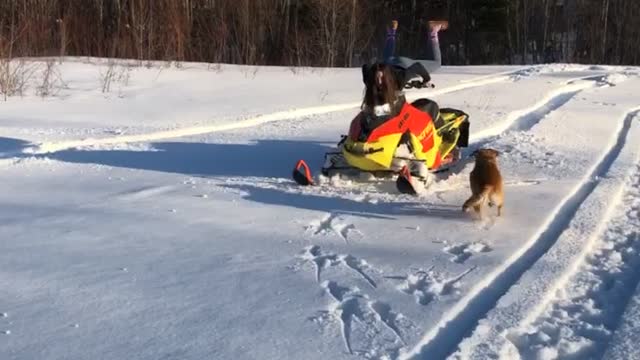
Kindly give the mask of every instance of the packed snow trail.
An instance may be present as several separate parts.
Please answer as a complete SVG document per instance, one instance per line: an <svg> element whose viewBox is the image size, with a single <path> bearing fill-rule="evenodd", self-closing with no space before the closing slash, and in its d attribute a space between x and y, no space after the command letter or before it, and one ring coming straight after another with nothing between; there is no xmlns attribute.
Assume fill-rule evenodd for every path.
<svg viewBox="0 0 640 360"><path fill-rule="evenodd" d="M578 213L574 222L582 222L574 226L574 234L562 234L575 237L572 243L556 258L569 259L575 258L554 285L546 292L547 296L538 304L516 328L507 329L505 336L509 341L501 351L501 356L509 358L517 355L525 359L536 358L545 354L569 358L601 357L606 345L631 294L640 279L637 269L640 262L637 240L639 225L637 214L638 206L638 184L640 160L640 149L630 145L625 158L614 172L601 181L605 183L598 188L598 205L592 207L591 215ZM625 120L629 127L633 124L635 130L630 135L630 139L639 136L638 109L629 113ZM590 235L585 241L585 233Z"/></svg>
<svg viewBox="0 0 640 360"><path fill-rule="evenodd" d="M559 205L551 212L546 221L532 237L510 257L475 286L457 303L443 317L425 336L415 348L403 358L425 358L429 357L444 358L453 353L463 339L471 333L482 318L498 305L498 300L509 291L530 268L548 251L552 248L562 233L568 228L575 213L594 190L598 184L601 177L605 176L622 150L631 127L631 115L626 113L621 122L620 120L613 142L595 165L588 171L587 175ZM616 90L627 94L626 87L621 90ZM483 342L475 342L473 346L479 346Z"/></svg>
<svg viewBox="0 0 640 360"><path fill-rule="evenodd" d="M640 334L638 330L640 327L640 283L636 288L635 292L629 302L620 320L620 324L613 334L608 348L602 359L604 360L635 359L640 359ZM640 279L640 274L635 274L635 280ZM635 269L639 269L640 265L636 265ZM637 242L638 238L637 232L635 241ZM626 286L631 286L631 283L626 283Z"/></svg>
<svg viewBox="0 0 640 360"><path fill-rule="evenodd" d="M620 194L624 189L623 180L627 174L627 169L634 164L638 149L630 143L624 149L605 177L598 176L592 180L598 184L573 217L569 226L555 241L556 245L534 266L525 273L518 282L518 286L504 296L505 300L500 302L480 323L471 337L462 342L459 354L464 359L470 358L479 359L497 356L508 343L504 333L506 328L513 328L532 321L539 315L553 298L553 293L562 288L590 250L588 239L593 242L616 204L612 202L612 194ZM637 113L637 100L632 94L635 87L635 81L631 80L603 92L599 90L589 96L583 95L584 100L575 104L572 112L581 110L585 117L615 119L619 118L619 124L629 128L630 135L626 135L632 139L638 136L637 123L634 119ZM599 130L596 122L587 124L580 118L573 121L561 120L571 128L582 128L594 134L605 134L611 123L607 121L599 123ZM599 104L616 104L607 106L610 110L596 117ZM555 143L562 144L564 138L562 132L551 139ZM590 139L584 139L585 147ZM548 294L541 298L539 294Z"/></svg>
<svg viewBox="0 0 640 360"><path fill-rule="evenodd" d="M128 135L100 138L51 142L44 142L23 150L26 154L46 154L81 147L146 142L199 135L225 131L249 128L272 122L289 120L355 109L360 106L360 102L327 105L275 112L270 114L262 115L229 123L187 127L144 134ZM406 98L410 101L425 96L436 96L507 81L514 77L530 73L535 68L531 67L510 72L505 75L482 77L477 80L472 80L445 88L426 92L414 91L408 93Z"/></svg>
<svg viewBox="0 0 640 360"><path fill-rule="evenodd" d="M623 122L624 126L613 150L609 153L607 162L601 164L593 177L587 179L582 188L583 198L580 207L572 208L561 216L567 225L556 229L550 236L555 245L517 281L517 285L506 294L477 326L472 336L462 342L459 351L452 358L469 359L485 359L489 357L496 357L511 349L508 339L512 339L512 335L507 334L507 328L511 326L524 328L544 309L555 293L564 287L569 277L573 275L577 267L593 249L592 243L612 213L620 204L619 200L625 188L625 180L630 164L636 164L640 149L632 146L624 146L626 140L640 136L640 125L632 121L636 112L627 115ZM514 354L508 354L505 359L513 358Z"/></svg>
<svg viewBox="0 0 640 360"><path fill-rule="evenodd" d="M498 136L509 131L525 131L530 129L541 120L549 113L561 107L582 91L586 89L614 85L608 80L613 76L609 75L597 75L577 78L568 81L563 85L558 88L551 91L536 103L529 107L512 112L503 120L499 122L494 126L473 133L470 137L470 142L481 143L485 143ZM613 78L618 77L614 75Z"/></svg>

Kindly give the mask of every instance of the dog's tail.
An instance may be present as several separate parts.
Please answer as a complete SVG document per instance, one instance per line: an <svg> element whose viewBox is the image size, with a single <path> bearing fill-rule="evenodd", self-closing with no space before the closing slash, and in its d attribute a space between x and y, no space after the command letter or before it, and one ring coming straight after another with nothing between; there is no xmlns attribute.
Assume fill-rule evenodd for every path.
<svg viewBox="0 0 640 360"><path fill-rule="evenodd" d="M480 206L484 204L487 200L492 189L492 187L488 186L486 186L480 193L472 195L463 205L463 211L465 211L471 207Z"/></svg>

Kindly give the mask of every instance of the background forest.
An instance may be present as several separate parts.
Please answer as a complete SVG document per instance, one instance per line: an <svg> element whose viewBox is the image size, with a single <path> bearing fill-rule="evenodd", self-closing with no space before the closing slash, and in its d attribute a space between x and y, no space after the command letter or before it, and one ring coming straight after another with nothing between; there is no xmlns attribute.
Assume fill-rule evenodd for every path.
<svg viewBox="0 0 640 360"><path fill-rule="evenodd" d="M386 26L392 18L400 20L397 53L417 58L424 57L427 19L447 18L451 27L440 35L444 64L512 64L554 62L625 64L640 64L640 0L325 0L0 0L0 57L7 58L27 56L90 56L153 60L217 62L258 65L314 66L342 67L358 65L381 54Z"/></svg>

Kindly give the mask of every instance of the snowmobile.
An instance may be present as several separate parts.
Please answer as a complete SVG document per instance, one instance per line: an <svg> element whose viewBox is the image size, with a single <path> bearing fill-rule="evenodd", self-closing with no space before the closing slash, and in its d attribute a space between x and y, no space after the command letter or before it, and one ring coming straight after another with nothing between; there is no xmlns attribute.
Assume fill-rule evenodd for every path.
<svg viewBox="0 0 640 360"><path fill-rule="evenodd" d="M434 174L447 171L461 159L461 148L468 147L470 122L468 114L461 110L450 108L439 108L438 104L430 99L422 98L409 103L401 93L398 100L402 102L399 112L391 114L378 114L362 110L351 122L348 134L342 136L335 149L326 153L321 172L325 177L343 176L360 178L363 173L378 178L396 177L396 187L401 193L417 195L421 187L428 186ZM300 185L315 185L311 171L304 160L299 160L293 171L293 179ZM424 83L418 81L408 82L404 88L424 88Z"/></svg>

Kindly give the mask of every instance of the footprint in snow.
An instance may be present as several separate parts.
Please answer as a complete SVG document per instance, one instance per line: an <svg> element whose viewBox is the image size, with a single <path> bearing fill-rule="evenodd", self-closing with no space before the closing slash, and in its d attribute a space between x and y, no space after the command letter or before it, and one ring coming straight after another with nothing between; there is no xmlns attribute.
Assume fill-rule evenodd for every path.
<svg viewBox="0 0 640 360"><path fill-rule="evenodd" d="M316 281L321 282L321 270L334 266L342 265L356 273L360 277L366 281L371 287L376 288L377 284L367 272L371 267L365 260L357 258L348 254L343 254L323 253L319 246L313 245L314 246L307 247L299 257L304 260L314 264L316 271Z"/></svg>
<svg viewBox="0 0 640 360"><path fill-rule="evenodd" d="M324 310L319 311L317 315L309 319L325 328L339 322L342 337L346 350L351 354L365 355L370 354L377 354L376 358L388 358L398 352L406 343L404 339L404 333L416 326L402 314L394 311L390 305L384 302L371 299L367 294L363 294L357 287L347 287L340 285L334 281L325 281L320 284L330 299L331 304Z"/></svg>
<svg viewBox="0 0 640 360"><path fill-rule="evenodd" d="M312 222L306 227L306 231L313 231L313 235L332 233L335 233L347 243L350 237L350 233L354 232L362 234L355 226L354 224L349 223L339 222L340 218L338 214L329 213L324 216L321 220L317 220Z"/></svg>
<svg viewBox="0 0 640 360"><path fill-rule="evenodd" d="M412 274L408 274L404 276L386 276L387 279L399 280L403 282L396 288L405 294L412 295L415 299L417 304L425 306L429 304L434 300L443 296L449 295L455 292L461 279L476 268L473 267L454 277L448 278L435 271L433 266L425 270L419 269Z"/></svg>
<svg viewBox="0 0 640 360"><path fill-rule="evenodd" d="M473 254L488 252L492 251L491 247L485 243L479 242L474 243L468 243L452 245L445 247L443 251L453 256L450 261L461 264L468 260Z"/></svg>

